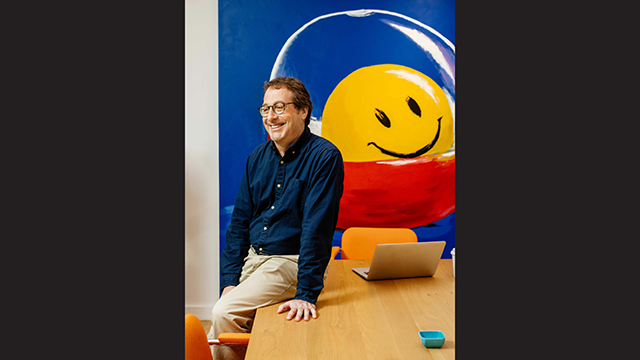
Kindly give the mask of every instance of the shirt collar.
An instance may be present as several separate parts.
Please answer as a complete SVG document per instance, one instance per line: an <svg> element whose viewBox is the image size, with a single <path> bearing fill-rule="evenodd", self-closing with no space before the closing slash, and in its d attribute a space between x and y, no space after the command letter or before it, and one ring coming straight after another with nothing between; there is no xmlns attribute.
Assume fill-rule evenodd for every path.
<svg viewBox="0 0 640 360"><path fill-rule="evenodd" d="M299 153L299 151L306 142L307 142L311 135L310 129L307 125L299 138L285 151L285 156L290 153ZM272 150L279 154L278 149L272 139L271 141L271 146Z"/></svg>

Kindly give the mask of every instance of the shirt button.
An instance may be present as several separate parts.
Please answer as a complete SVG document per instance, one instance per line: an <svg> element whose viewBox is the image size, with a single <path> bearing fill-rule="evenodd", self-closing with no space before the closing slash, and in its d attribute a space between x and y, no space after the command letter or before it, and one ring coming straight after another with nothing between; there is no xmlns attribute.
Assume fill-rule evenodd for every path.
<svg viewBox="0 0 640 360"><path fill-rule="evenodd" d="M274 209L275 207L276 206L271 206L271 209Z"/></svg>
<svg viewBox="0 0 640 360"><path fill-rule="evenodd" d="M259 251L262 252L263 248L259 248Z"/></svg>
<svg viewBox="0 0 640 360"><path fill-rule="evenodd" d="M267 227L264 227L263 230L267 230Z"/></svg>
<svg viewBox="0 0 640 360"><path fill-rule="evenodd" d="M277 184L277 187L280 188L281 186L281 184Z"/></svg>
<svg viewBox="0 0 640 360"><path fill-rule="evenodd" d="M284 162L285 161L280 161L280 164L283 164Z"/></svg>
<svg viewBox="0 0 640 360"><path fill-rule="evenodd" d="M295 151L292 151L292 154L295 154Z"/></svg>

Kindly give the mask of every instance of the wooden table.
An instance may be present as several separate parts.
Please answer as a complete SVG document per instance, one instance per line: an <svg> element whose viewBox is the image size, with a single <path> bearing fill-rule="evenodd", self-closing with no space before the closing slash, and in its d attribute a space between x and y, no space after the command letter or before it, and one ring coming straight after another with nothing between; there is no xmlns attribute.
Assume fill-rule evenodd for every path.
<svg viewBox="0 0 640 360"><path fill-rule="evenodd" d="M287 312L277 314L278 304L258 309L247 351L246 360L350 359L455 359L455 283L451 259L441 259L438 269L433 277L389 280L366 281L351 271L352 267L368 267L371 260L332 260L329 266L329 274L317 303L318 318L299 322L285 320ZM423 346L418 335L419 330L441 330L447 339L441 349L428 349Z"/></svg>

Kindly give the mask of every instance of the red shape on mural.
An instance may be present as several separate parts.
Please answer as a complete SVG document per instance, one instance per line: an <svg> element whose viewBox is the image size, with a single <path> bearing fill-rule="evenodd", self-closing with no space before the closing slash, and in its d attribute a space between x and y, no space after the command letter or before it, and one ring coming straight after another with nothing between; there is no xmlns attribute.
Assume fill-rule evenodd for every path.
<svg viewBox="0 0 640 360"><path fill-rule="evenodd" d="M409 160L399 160L364 162L345 162L344 192L341 202L337 228L344 229L351 227L400 227L413 228L423 226L442 219L455 211L455 155L447 157L430 156Z"/></svg>

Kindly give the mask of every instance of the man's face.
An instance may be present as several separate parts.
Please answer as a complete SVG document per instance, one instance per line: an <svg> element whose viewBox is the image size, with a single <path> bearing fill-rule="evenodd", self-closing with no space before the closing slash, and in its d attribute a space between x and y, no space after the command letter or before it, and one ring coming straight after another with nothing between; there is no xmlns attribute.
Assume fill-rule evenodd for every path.
<svg viewBox="0 0 640 360"><path fill-rule="evenodd" d="M275 143L281 154L300 137L306 127L305 120L308 108L299 109L293 104L286 104L285 111L281 114L277 114L271 109L266 117L263 117L263 124L270 137ZM265 93L263 106L270 106L279 102L287 103L292 102L292 96L291 91L287 88L283 87L278 89L274 88L269 88Z"/></svg>

